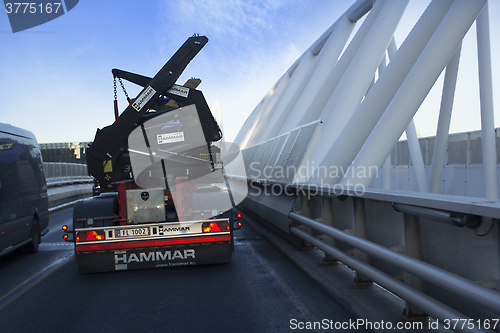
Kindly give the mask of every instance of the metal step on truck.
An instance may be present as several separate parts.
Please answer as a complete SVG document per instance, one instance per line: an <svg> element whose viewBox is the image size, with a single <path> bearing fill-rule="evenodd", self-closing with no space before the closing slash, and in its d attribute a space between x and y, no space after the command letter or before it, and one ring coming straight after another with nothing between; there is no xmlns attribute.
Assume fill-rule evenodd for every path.
<svg viewBox="0 0 500 333"><path fill-rule="evenodd" d="M229 149L220 144L222 133L210 110L202 93L195 89L201 81L197 79L190 79L182 86L174 84L188 64L208 41L207 37L195 35L189 38L153 78L114 69L115 89L115 123L97 131L95 138L87 151L87 162L89 173L95 180L94 197L79 201L74 206L73 227L64 226L64 239L75 244L75 256L80 272L86 273L200 264L225 263L230 262L234 246L233 231L241 226L241 215L234 212L233 207L243 199L246 193L234 194L225 173L225 165L242 158L240 152L232 146L232 154L225 159L220 158ZM117 79L121 85L129 102L128 106L119 116L116 94ZM122 78L144 87L135 99L130 100L123 85Z"/></svg>

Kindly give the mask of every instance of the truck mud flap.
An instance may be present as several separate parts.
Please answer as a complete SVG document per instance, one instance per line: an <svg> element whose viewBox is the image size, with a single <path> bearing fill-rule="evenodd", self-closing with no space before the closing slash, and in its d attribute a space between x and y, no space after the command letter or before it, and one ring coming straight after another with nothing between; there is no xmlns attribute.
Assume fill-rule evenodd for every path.
<svg viewBox="0 0 500 333"><path fill-rule="evenodd" d="M230 242L219 244L202 244L190 245L179 247L164 247L106 251L98 252L86 252L76 253L76 259L81 273L107 272L114 271L170 267L179 266L209 264L226 263L230 262L232 253Z"/></svg>

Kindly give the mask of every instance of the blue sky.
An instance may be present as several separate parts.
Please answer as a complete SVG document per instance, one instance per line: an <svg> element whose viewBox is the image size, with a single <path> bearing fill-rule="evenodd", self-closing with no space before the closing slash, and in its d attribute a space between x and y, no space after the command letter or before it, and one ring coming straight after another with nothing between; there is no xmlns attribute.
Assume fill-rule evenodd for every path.
<svg viewBox="0 0 500 333"><path fill-rule="evenodd" d="M187 38L195 33L208 36L209 42L187 68L178 83L183 84L189 77L200 77L204 82L199 86L211 107L220 97L226 140L232 141L245 120L264 95L299 56L352 4L355 0L278 0L256 1L230 0L226 1L204 0L179 1L161 0L80 0L79 4L70 12L50 22L23 32L12 34L6 13L0 15L0 36L2 48L0 55L0 99L4 102L0 114L0 121L28 129L34 132L40 142L63 142L92 141L96 130L113 122L113 91L111 69L118 68L152 77ZM396 38L399 46L411 27L409 23L416 20L429 1L412 0ZM479 117L457 112L452 124L452 132L479 129ZM422 135L434 135L437 116L435 109L432 114L418 111L416 122ZM494 25L491 32L493 59L500 58L497 42L500 38L498 23ZM474 76L475 36L469 43L471 61L467 60L472 69L462 69L469 75ZM499 17L499 0L494 0L490 5L490 17ZM135 96L141 89L132 83L124 82L131 96ZM119 92L121 112L126 105L123 95ZM473 97L467 97L466 103L474 103ZM495 61L493 70L498 71Z"/></svg>

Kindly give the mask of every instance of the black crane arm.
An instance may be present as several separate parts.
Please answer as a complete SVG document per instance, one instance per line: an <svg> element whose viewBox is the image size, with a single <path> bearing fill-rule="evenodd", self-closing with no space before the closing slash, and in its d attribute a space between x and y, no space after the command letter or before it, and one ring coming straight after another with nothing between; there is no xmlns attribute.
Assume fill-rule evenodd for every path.
<svg viewBox="0 0 500 333"><path fill-rule="evenodd" d="M208 38L204 36L194 36L189 38L177 51L156 75L152 78L116 69L112 71L114 76L125 79L144 87L133 101L111 125L97 130L95 137L87 152L87 163L89 172L105 189L110 188L113 182L132 178L127 142L128 135L145 120L168 111L174 108L195 104L207 143L220 140L221 134L219 127L212 115L204 97L201 91L174 84L189 63L208 42ZM152 108L156 112L151 112Z"/></svg>
<svg viewBox="0 0 500 333"><path fill-rule="evenodd" d="M117 78L122 78L143 87L146 87L152 79L152 78L145 76L125 71L118 69L113 69L112 72L113 76Z"/></svg>

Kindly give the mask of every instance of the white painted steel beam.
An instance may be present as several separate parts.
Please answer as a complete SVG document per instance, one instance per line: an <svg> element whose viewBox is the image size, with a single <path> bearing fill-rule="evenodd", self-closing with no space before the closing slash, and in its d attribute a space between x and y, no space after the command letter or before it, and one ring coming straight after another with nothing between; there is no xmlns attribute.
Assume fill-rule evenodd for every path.
<svg viewBox="0 0 500 333"><path fill-rule="evenodd" d="M411 158L414 169L418 187L419 191L424 193L428 191L428 185L425 172L425 167L418 139L417 133L413 119L412 118L405 131L407 136L407 140L409 148Z"/></svg>
<svg viewBox="0 0 500 333"><path fill-rule="evenodd" d="M362 43L380 12L385 0L378 0L373 7L356 34L353 38L333 69L325 82L315 95L312 102L305 111L299 123L302 124L306 124L318 120L321 113L332 94Z"/></svg>
<svg viewBox="0 0 500 333"><path fill-rule="evenodd" d="M481 114L482 136L483 163L485 180L486 197L490 199L498 199L498 191L496 165L496 147L494 121L493 94L492 83L492 73L489 26L488 9L487 3L476 21L477 35L478 60Z"/></svg>
<svg viewBox="0 0 500 333"><path fill-rule="evenodd" d="M235 143L241 146L247 143L252 134L252 128L256 126L254 124L260 112L260 109L262 105L268 96L266 95L254 109L240 129L234 141L234 143Z"/></svg>
<svg viewBox="0 0 500 333"><path fill-rule="evenodd" d="M268 135L267 140L289 131L283 131L283 128L286 122L294 119L301 116L292 113L294 110L297 103L308 85L310 80L314 75L322 57L324 56L321 52L318 54L314 55L313 62L310 66L309 70L305 77L300 82L295 89L295 92L291 96L291 97L283 108L282 116L278 120L275 126L272 130Z"/></svg>
<svg viewBox="0 0 500 333"><path fill-rule="evenodd" d="M414 170L418 188L420 192L424 193L428 191L428 185L426 176L425 167L420 147L417 133L415 125L413 118L408 125L405 131L407 137L407 141ZM394 39L391 42L390 53L391 51L391 58L394 58L396 52L394 50L396 46Z"/></svg>
<svg viewBox="0 0 500 333"><path fill-rule="evenodd" d="M392 167L391 162L391 155L389 155L383 165L382 170L383 174L382 175L382 188L388 190L392 189L392 175L391 171Z"/></svg>
<svg viewBox="0 0 500 333"><path fill-rule="evenodd" d="M445 158L447 151L448 138L452 112L454 96L459 65L461 49L461 44L447 66L444 80L442 96L439 119L434 148L429 189L429 193L439 193L441 187L443 170L445 163Z"/></svg>
<svg viewBox="0 0 500 333"><path fill-rule="evenodd" d="M345 16L352 22L356 22L363 16L372 8L374 0L359 0L354 4L345 12Z"/></svg>
<svg viewBox="0 0 500 333"><path fill-rule="evenodd" d="M340 17L334 30L321 51L318 56L318 63L305 89L302 91L289 116L279 133L282 134L304 124L300 122L304 112L313 101L317 91L323 86L334 67L355 25L344 15Z"/></svg>
<svg viewBox="0 0 500 333"><path fill-rule="evenodd" d="M392 189L392 172L391 157L390 153L383 165L382 170L383 174L382 175L382 189ZM390 59L393 59L397 50L396 44L394 38L392 38L387 51L389 55ZM386 57L384 56L378 69L379 79L387 65L386 62Z"/></svg>
<svg viewBox="0 0 500 333"><path fill-rule="evenodd" d="M257 139L257 143L261 143L276 136L287 118L291 109L286 108L290 101L297 101L300 86L303 89L304 82L307 82L311 76L314 69L313 66L316 58L310 50L308 50L301 56L300 61L292 74L284 92L280 102L274 110L272 117L261 136Z"/></svg>
<svg viewBox="0 0 500 333"><path fill-rule="evenodd" d="M407 137L407 141L414 170L419 191L424 193L428 191L428 187L425 170L425 167L421 152L417 133L415 125L413 118L408 125L405 131ZM396 50L396 46L395 41L393 38L390 45L390 54L392 60L395 56Z"/></svg>
<svg viewBox="0 0 500 333"><path fill-rule="evenodd" d="M391 53L395 54L386 68L370 91L366 96L342 131L337 140L327 149L327 153L321 163L315 164L325 167L333 166L347 170L398 90L444 17L452 4L454 0L434 0L430 4L396 53L396 46L391 42L388 49L390 58ZM308 183L320 182L334 184L339 182L341 178L331 178L325 179L315 175Z"/></svg>
<svg viewBox="0 0 500 333"><path fill-rule="evenodd" d="M397 51L397 47L394 38L393 38L390 43L387 52L391 61L393 60ZM451 0L450 2L450 7L451 5ZM431 6L427 7L430 8ZM448 7L449 9L449 6Z"/></svg>
<svg viewBox="0 0 500 333"><path fill-rule="evenodd" d="M275 110L280 104L283 97L283 93L287 84L290 80L290 78L294 73L302 57L296 60L279 81L275 85L274 92L271 97L265 105L262 105L262 111L263 115L259 118L259 124L254 125L256 130L246 137L244 146L249 147L263 141L262 135L271 120L275 114ZM328 28L312 45L304 54L310 51L314 56L318 55L333 32L335 30L341 19L339 19ZM359 3L368 1L370 0L364 0L362 1L358 1Z"/></svg>
<svg viewBox="0 0 500 333"><path fill-rule="evenodd" d="M368 186L376 175L366 175L366 177L359 177L355 171L361 168L376 167L380 168L407 125L414 115L437 79L457 49L468 30L484 6L486 0L469 1L465 0L456 0L453 4L396 94L351 166L351 172L347 172L341 183L342 185L353 184Z"/></svg>
<svg viewBox="0 0 500 333"><path fill-rule="evenodd" d="M258 119L254 120L253 127L253 131L246 133L244 140L240 143L239 143L242 148L249 147L257 143L258 139L261 135L265 129L273 115L273 111L281 99L286 86L290 80L290 76L286 72L279 81L275 85L270 91L267 95L267 100L261 104L260 114Z"/></svg>
<svg viewBox="0 0 500 333"><path fill-rule="evenodd" d="M476 21L477 37L480 96L482 135L482 148L484 175L485 179L486 198L491 199L498 199L498 194L496 143L494 120L491 56L490 44L488 3L487 2ZM500 224L497 220L493 233L494 237L494 277L500 280Z"/></svg>
<svg viewBox="0 0 500 333"><path fill-rule="evenodd" d="M379 15L366 36L363 42L323 110L319 118L325 122L324 129L329 128L328 140L333 142L340 131L345 125L352 115L364 96L383 57L407 5L408 0L386 0Z"/></svg>

